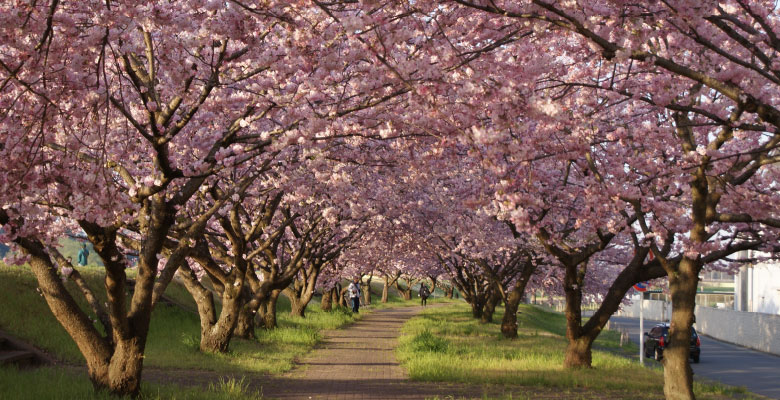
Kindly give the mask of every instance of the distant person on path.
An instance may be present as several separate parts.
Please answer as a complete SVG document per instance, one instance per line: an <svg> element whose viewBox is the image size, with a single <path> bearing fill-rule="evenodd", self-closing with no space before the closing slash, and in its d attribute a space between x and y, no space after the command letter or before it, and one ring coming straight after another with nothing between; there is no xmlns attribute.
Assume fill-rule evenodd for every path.
<svg viewBox="0 0 780 400"><path fill-rule="evenodd" d="M429 289L425 283L422 283L419 290L419 295L421 299L421 305L426 307L427 303L427 299L430 295L431 294Z"/></svg>
<svg viewBox="0 0 780 400"><path fill-rule="evenodd" d="M78 264L81 266L85 266L88 264L88 260L89 252L87 248L85 243L82 243L81 249L78 254Z"/></svg>
<svg viewBox="0 0 780 400"><path fill-rule="evenodd" d="M361 291L359 278L355 277L348 287L348 293L352 303L352 310L355 314L359 312L360 298Z"/></svg>

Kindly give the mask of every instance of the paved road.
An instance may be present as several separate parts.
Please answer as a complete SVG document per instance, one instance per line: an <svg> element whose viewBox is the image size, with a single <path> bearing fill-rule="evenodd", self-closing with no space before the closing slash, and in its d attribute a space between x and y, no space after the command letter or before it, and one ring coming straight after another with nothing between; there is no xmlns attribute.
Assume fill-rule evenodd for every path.
<svg viewBox="0 0 780 400"><path fill-rule="evenodd" d="M738 346L722 342L706 336L701 336L701 358L699 364L691 364L695 374L700 375L730 385L747 387L749 391L780 400L780 357L748 349ZM618 326L626 328L633 342L639 343L639 319L613 316L611 319L612 329L617 329ZM645 320L644 324L646 332L658 322ZM657 363L651 357L646 363Z"/></svg>

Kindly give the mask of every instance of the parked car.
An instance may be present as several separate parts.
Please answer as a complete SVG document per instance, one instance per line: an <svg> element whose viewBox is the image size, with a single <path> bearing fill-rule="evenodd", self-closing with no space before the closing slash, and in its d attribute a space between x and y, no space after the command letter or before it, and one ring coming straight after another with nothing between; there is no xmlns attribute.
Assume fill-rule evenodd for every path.
<svg viewBox="0 0 780 400"><path fill-rule="evenodd" d="M663 357L663 351L670 344L669 331L670 327L668 323L659 324L652 328L649 332L645 332L644 347L645 356L653 358L659 362ZM696 330L692 327L692 333L690 343L690 357L694 363L699 363L700 359L700 346L701 342Z"/></svg>

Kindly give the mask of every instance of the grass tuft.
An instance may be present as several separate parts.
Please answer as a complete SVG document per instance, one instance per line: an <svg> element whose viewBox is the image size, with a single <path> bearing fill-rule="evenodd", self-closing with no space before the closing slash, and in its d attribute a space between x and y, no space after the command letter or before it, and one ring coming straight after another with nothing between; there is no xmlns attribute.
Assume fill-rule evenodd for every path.
<svg viewBox="0 0 780 400"><path fill-rule="evenodd" d="M571 370L563 368L564 351L566 347L564 316L527 305L521 306L521 312L518 316L518 338L511 340L502 337L499 323L481 324L471 317L470 308L463 303L445 307L430 308L410 320L404 325L396 354L403 367L407 369L411 378L420 381L453 382L472 384L501 384L531 386L541 388L556 388L561 391L583 392L589 398L593 392L619 394L620 398L663 398L663 375L660 369L642 367L636 362L612 352L597 349L620 349L620 334L613 332L604 332L594 344L592 368ZM719 399L745 396L745 390L724 385L713 385L697 382L695 388L698 397L704 399ZM495 316L499 320L503 309L498 309Z"/></svg>
<svg viewBox="0 0 780 400"><path fill-rule="evenodd" d="M434 335L427 329L422 332L416 334L410 341L409 345L414 352L423 352L442 353L446 352L449 346L449 342L445 339Z"/></svg>
<svg viewBox="0 0 780 400"><path fill-rule="evenodd" d="M18 400L69 400L73 399L94 400L114 400L121 399L103 391L96 391L91 383L81 371L70 369L51 367L46 367L33 370L19 370L15 368L0 367L0 398L10 398ZM248 384L241 380L230 379L223 380L205 390L198 388L186 388L172 385L142 384L141 394L137 399L144 400L246 400L257 399L262 397L259 393L250 391Z"/></svg>

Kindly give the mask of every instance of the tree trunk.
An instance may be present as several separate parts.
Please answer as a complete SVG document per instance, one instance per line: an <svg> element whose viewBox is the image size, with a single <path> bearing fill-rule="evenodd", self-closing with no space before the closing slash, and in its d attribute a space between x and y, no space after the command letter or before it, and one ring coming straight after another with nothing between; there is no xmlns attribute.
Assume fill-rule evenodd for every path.
<svg viewBox="0 0 780 400"><path fill-rule="evenodd" d="M255 317L260 306L258 302L256 306L252 301L252 293L248 286L245 285L241 293L242 304L243 304L239 312L237 322L234 331L235 336L246 339L256 339L255 326L256 328Z"/></svg>
<svg viewBox="0 0 780 400"><path fill-rule="evenodd" d="M362 306L363 305L367 305L371 304L371 283L373 276L374 275L369 275L368 278L363 286L363 297L364 297Z"/></svg>
<svg viewBox="0 0 780 400"><path fill-rule="evenodd" d="M680 263L678 273L669 275L669 284L672 300L672 312L669 337L670 343L663 352L664 378L664 391L666 399L677 400L689 400L695 398L692 390L693 372L689 363L689 346L695 307L695 299L698 282L698 275L700 268L697 261L684 257Z"/></svg>
<svg viewBox="0 0 780 400"><path fill-rule="evenodd" d="M345 296L347 291L347 288L341 288L338 294L338 302L341 307L343 307L348 308L349 306L347 300Z"/></svg>
<svg viewBox="0 0 780 400"><path fill-rule="evenodd" d="M261 311L260 318L263 323L263 327L268 330L277 328L276 304L277 304L278 297L282 290L272 290L267 298L262 301L260 309Z"/></svg>
<svg viewBox="0 0 780 400"><path fill-rule="evenodd" d="M574 340L570 340L567 346L564 361L564 367L569 368L589 368L592 364L592 353L591 349L593 340L588 337L580 337Z"/></svg>
<svg viewBox="0 0 780 400"><path fill-rule="evenodd" d="M502 319L501 330L504 337L508 339L515 339L518 335L517 312L520 301L522 297L522 294L518 294L518 290L513 290L505 303L505 311Z"/></svg>
<svg viewBox="0 0 780 400"><path fill-rule="evenodd" d="M186 289L190 292L197 305L201 329L200 350L204 352L217 352L222 353L227 352L237 324L242 307L241 296L243 285L222 285L222 306L219 317L217 317L213 293L199 283L193 271L186 266L182 266L179 270Z"/></svg>
<svg viewBox="0 0 780 400"><path fill-rule="evenodd" d="M480 323L491 323L493 319L493 315L496 307L501 299L500 295L497 290L493 290L488 297L488 299L485 303L482 314L480 317Z"/></svg>
<svg viewBox="0 0 780 400"><path fill-rule="evenodd" d="M445 293L445 297L449 298L447 299L452 299L453 297L454 288L453 287L443 286L443 289Z"/></svg>
<svg viewBox="0 0 780 400"><path fill-rule="evenodd" d="M389 277L385 277L385 280L383 286L381 301L382 303L386 303L388 302L389 290Z"/></svg>
<svg viewBox="0 0 780 400"><path fill-rule="evenodd" d="M301 297L301 295L291 288L285 288L283 294L289 299L291 308L290 315L303 318L305 317L305 309L307 305Z"/></svg>
<svg viewBox="0 0 780 400"><path fill-rule="evenodd" d="M564 289L566 302L565 306L566 326L566 337L568 341L564 362L564 368L587 368L591 367L591 341L583 338L581 320L582 286L584 278L585 272L584 268L580 269L577 264L570 264L565 266Z"/></svg>
<svg viewBox="0 0 780 400"><path fill-rule="evenodd" d="M523 300L528 283L538 267L536 263L529 262L524 265L523 271L513 289L509 294L505 302L505 311L502 320L501 331L505 338L512 339L517 337L517 313L519 304Z"/></svg>
<svg viewBox="0 0 780 400"><path fill-rule="evenodd" d="M334 289L332 288L333 289L323 290L321 301L321 310L326 311L331 311L333 306L333 294Z"/></svg>
<svg viewBox="0 0 780 400"><path fill-rule="evenodd" d="M482 318L481 317L483 312L484 304L482 304L478 301L477 301L470 303L472 310L472 314L473 318L478 319Z"/></svg>
<svg viewBox="0 0 780 400"><path fill-rule="evenodd" d="M342 288L340 283L336 283L336 284L332 290L331 294L332 298L332 303L338 306L341 306L343 296L342 298L341 292Z"/></svg>
<svg viewBox="0 0 780 400"><path fill-rule="evenodd" d="M412 299L412 291L411 287L412 285L412 281L410 280L407 281L407 286L406 288L402 288L399 282L400 278L395 281L395 287L400 296L405 300L408 301Z"/></svg>

